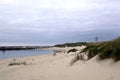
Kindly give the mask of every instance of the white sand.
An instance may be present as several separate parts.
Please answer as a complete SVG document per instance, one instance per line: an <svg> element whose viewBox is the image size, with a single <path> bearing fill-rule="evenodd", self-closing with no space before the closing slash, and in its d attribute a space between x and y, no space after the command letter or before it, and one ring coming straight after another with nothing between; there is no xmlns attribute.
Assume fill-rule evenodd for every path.
<svg viewBox="0 0 120 80"><path fill-rule="evenodd" d="M98 61L97 58L97 56L90 60L85 62L85 63L82 61L77 61L74 65L70 66L70 63L75 56L73 55L68 55L64 53L59 53L55 56L54 56L51 54L45 55L35 56L20 58L16 58L16 60L10 59L1 59L0 62L0 80L120 80L120 75L119 77L120 71L120 62L115 63L111 60ZM9 63L14 62L24 62L24 61L28 64L26 65L22 65L8 66Z"/></svg>

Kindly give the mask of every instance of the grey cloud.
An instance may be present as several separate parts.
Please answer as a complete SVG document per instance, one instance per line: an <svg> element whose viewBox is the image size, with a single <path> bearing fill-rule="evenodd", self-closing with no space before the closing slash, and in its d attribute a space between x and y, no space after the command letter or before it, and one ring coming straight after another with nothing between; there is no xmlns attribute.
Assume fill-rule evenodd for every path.
<svg viewBox="0 0 120 80"><path fill-rule="evenodd" d="M81 1L82 1L88 4L90 4L94 3L96 5L89 8L81 9L78 8L74 9L54 8L51 7L51 5L49 9L48 6L45 8L40 7L37 3L36 6L30 6L33 4L35 5L34 3L30 3L30 5L23 5L27 3L25 3L21 5L7 4L0 4L0 42L9 42L13 43L17 42L24 43L49 43L62 43L67 42L86 41L93 41L95 36L97 36L101 39L99 40L108 40L116 37L120 35L120 31L119 33L120 27L120 22L119 24L120 18L120 10L119 1L117 0L92 0L78 0L79 3ZM31 0L31 1L35 2L32 0ZM55 1L53 0L52 0L53 2ZM74 1L76 1L77 3L77 0Z"/></svg>

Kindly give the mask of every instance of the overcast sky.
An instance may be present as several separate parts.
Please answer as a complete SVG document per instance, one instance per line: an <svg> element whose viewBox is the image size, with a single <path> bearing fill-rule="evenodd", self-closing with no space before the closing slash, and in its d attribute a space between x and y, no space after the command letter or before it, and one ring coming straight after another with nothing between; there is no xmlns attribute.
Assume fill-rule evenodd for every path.
<svg viewBox="0 0 120 80"><path fill-rule="evenodd" d="M94 38L97 36L100 42L101 41L106 40L110 40L120 36L120 0L0 0L0 45L51 45L59 43L71 42L88 41L94 41Z"/></svg>

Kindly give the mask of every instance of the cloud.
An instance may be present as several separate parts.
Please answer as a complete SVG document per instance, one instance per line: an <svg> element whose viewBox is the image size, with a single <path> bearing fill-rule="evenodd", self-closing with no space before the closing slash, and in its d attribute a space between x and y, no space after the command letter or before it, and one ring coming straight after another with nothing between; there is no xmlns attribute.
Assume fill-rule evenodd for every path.
<svg viewBox="0 0 120 80"><path fill-rule="evenodd" d="M99 1L95 2L95 0L88 0L90 1L86 0L73 0L75 1L71 0L0 0L0 4L11 5L17 6L21 6L33 8L35 8L39 9L37 8L41 9L39 8L44 9L58 9L56 10L65 9L70 10L75 9L73 10L79 9L83 10L86 9L90 9L98 7L98 3L102 1Z"/></svg>
<svg viewBox="0 0 120 80"><path fill-rule="evenodd" d="M63 0L0 0L0 42L4 43L7 42L18 43L16 42L25 43L30 43L34 44L39 43L53 43L81 41L92 41L94 36L98 36L104 39L100 39L103 40L111 39L115 37L119 36L120 22L119 24L120 18L119 20L120 14L119 1L117 0L112 1L112 0Z"/></svg>

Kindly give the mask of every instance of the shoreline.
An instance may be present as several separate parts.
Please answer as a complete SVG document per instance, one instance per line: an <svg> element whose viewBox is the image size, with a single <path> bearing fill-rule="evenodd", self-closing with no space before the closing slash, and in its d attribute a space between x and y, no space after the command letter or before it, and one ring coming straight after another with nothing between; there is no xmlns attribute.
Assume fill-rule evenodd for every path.
<svg viewBox="0 0 120 80"><path fill-rule="evenodd" d="M62 50L64 51L59 53L58 53L54 56L51 54L45 54L34 56L25 57L13 59L5 59L1 60L0 58L0 79L3 80L120 80L120 75L119 77L120 72L119 70L120 62L114 63L113 64L112 60L108 60L100 61L100 62L96 60L97 56L89 60L84 63L84 62L80 60L76 62L72 65L70 65L71 61L75 58L75 55L72 55L64 53L63 52L69 50L71 48L52 48L55 50ZM10 65L8 64L14 63L16 64ZM15 65L17 64L16 63L21 63L19 64ZM27 62L24 64L22 63ZM80 46L79 49L81 49Z"/></svg>
<svg viewBox="0 0 120 80"><path fill-rule="evenodd" d="M0 58L0 60L6 60L9 59L7 60L14 59L19 59L31 57L36 57L44 55L52 55L52 53L47 53L45 54L41 54L28 56L19 57L11 58Z"/></svg>

